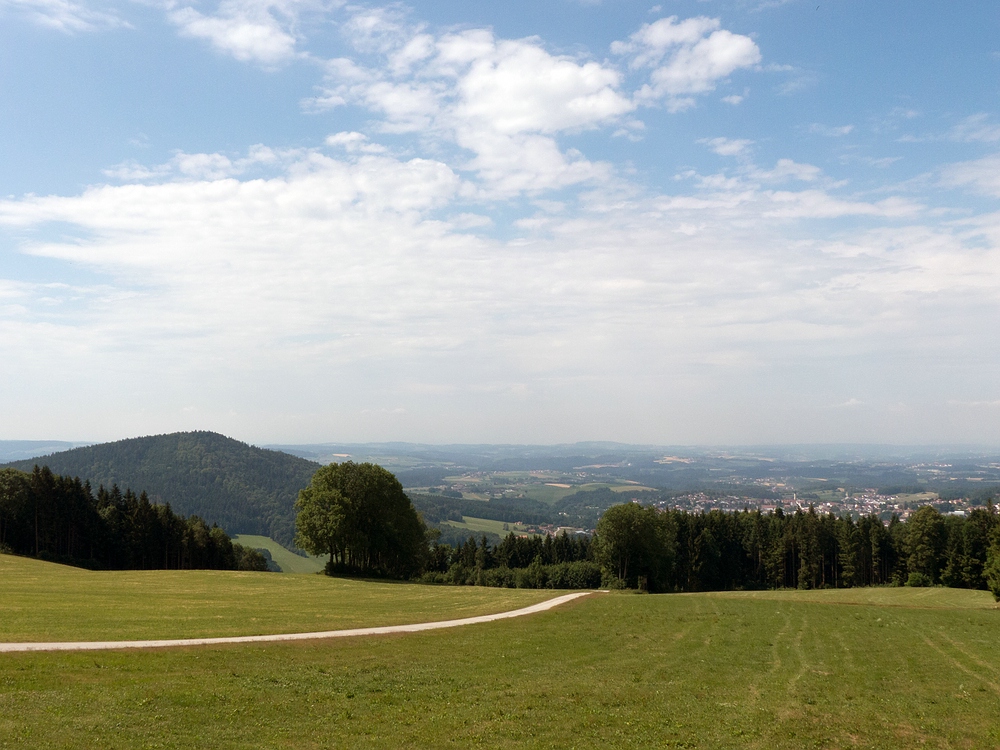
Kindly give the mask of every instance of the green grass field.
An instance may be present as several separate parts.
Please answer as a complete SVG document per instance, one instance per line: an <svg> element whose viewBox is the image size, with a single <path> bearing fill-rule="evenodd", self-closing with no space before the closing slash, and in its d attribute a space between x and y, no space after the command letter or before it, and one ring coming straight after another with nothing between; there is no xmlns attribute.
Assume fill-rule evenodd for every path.
<svg viewBox="0 0 1000 750"><path fill-rule="evenodd" d="M463 522L450 521L442 522L442 525L447 525L457 529L465 530L472 534L480 533L484 532L497 534L502 538L512 531L518 534L524 533L524 528L517 524L507 524L502 521L463 516ZM504 528L505 524L508 528Z"/></svg>
<svg viewBox="0 0 1000 750"><path fill-rule="evenodd" d="M427 621L495 612L527 605L547 598L551 592L430 586L338 579L315 575L206 571L153 571L95 572L0 554L0 641L178 638L300 632Z"/></svg>
<svg viewBox="0 0 1000 750"><path fill-rule="evenodd" d="M524 492L525 496L551 505L572 494L583 491L589 491L606 488L616 492L626 492L636 490L651 490L648 487L630 484L608 483L589 483L574 485L568 488L554 486L550 484L538 483L517 487Z"/></svg>
<svg viewBox="0 0 1000 750"><path fill-rule="evenodd" d="M325 568L325 559L321 557L304 557L297 555L269 537L254 535L237 535L233 537L233 541L246 547L267 549L275 563L280 567L282 573L315 573L322 572Z"/></svg>
<svg viewBox="0 0 1000 750"><path fill-rule="evenodd" d="M826 503L838 503L844 501L845 497L845 493L834 488L832 489L826 489L812 490L811 492L817 496L815 502Z"/></svg>
<svg viewBox="0 0 1000 750"><path fill-rule="evenodd" d="M527 618L411 635L280 644L172 649L159 651L0 655L0 747L92 748L373 748L486 746L504 748L983 748L1000 746L1000 612L985 593L937 589L872 589L859 591L728 593L653 596L625 594L597 595ZM407 611L410 585L379 589L383 610ZM271 576L289 584L318 577ZM223 589L232 581L217 573Z"/></svg>
<svg viewBox="0 0 1000 750"><path fill-rule="evenodd" d="M504 478L507 482L495 484L490 477L466 476L452 476L444 478L446 482L459 483L467 488L463 493L463 499L488 500L491 492L506 490L511 490L527 498L551 505L574 493L606 488L616 492L626 492L634 490L656 491L652 488L626 482L593 482L576 484L574 479L569 479L559 472L497 472L492 476Z"/></svg>
<svg viewBox="0 0 1000 750"><path fill-rule="evenodd" d="M930 503L939 500L939 495L935 492L925 492L921 493L915 493L901 494L897 496L898 503L909 503L914 506Z"/></svg>

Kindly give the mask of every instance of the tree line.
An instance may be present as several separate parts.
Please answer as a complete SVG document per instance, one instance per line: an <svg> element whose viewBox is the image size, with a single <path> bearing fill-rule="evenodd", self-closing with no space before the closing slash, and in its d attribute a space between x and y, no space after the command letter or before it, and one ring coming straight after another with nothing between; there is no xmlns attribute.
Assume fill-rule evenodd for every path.
<svg viewBox="0 0 1000 750"><path fill-rule="evenodd" d="M991 590L1000 601L1000 518L992 505L974 509L966 516L944 515L931 506L921 507L904 522L894 515L887 525L875 515L857 518L818 513L812 508L786 513L779 509L771 514L749 509L741 512L666 510L634 503L614 505L600 517L594 536L518 537L511 533L496 546L472 537L458 546L431 544L421 580L428 582L517 587L585 588L606 587L643 589L652 592L688 592L724 590L840 588L879 585L942 586Z"/></svg>
<svg viewBox="0 0 1000 750"><path fill-rule="evenodd" d="M677 510L664 511L631 503L608 508L596 527L595 557L605 571L606 581L621 587L642 588L654 592L784 588L835 588L886 584L918 586L941 585L960 588L989 589L1000 598L1000 520L993 505L973 509L967 516L943 515L930 505L919 508L904 522L894 515L887 526L875 515L858 518L817 513L812 507L786 514L780 509L766 515L759 511L690 513Z"/></svg>
<svg viewBox="0 0 1000 750"><path fill-rule="evenodd" d="M490 545L484 535L479 538L469 537L465 543L457 546L435 543L430 548L421 581L427 583L448 583L462 585L479 585L514 588L599 588L602 582L602 569L594 560L592 539L586 535L569 535L564 531L558 535L530 536L518 536L511 532L496 545Z"/></svg>
<svg viewBox="0 0 1000 750"><path fill-rule="evenodd" d="M592 588L600 586L667 592L784 588L834 588L877 585L944 586L992 590L1000 599L1000 520L993 505L975 508L966 516L942 514L932 506L919 507L905 522L894 515L887 525L875 514L858 518L817 513L813 507L792 511L692 512L631 502L610 506L599 518L593 538L582 535L519 537L512 533L494 545L484 536L453 545L438 543L395 477L381 466L348 462L322 467L298 497L298 544L314 554L329 554L327 572L419 579L426 582L492 586Z"/></svg>
<svg viewBox="0 0 1000 750"><path fill-rule="evenodd" d="M88 482L55 474L47 467L36 467L29 473L7 468L0 470L0 551L99 569L200 569L267 570L267 560L258 551L234 544L226 533L216 525L209 526L199 515L184 517L173 512L169 504L152 504L144 491L137 495L129 487L123 492L116 484L107 490L102 484L95 494Z"/></svg>

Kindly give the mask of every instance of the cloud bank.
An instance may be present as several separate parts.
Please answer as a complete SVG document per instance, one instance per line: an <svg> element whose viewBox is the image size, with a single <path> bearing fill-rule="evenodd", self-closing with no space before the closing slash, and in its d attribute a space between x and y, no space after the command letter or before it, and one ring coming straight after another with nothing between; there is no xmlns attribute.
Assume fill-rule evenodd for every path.
<svg viewBox="0 0 1000 750"><path fill-rule="evenodd" d="M267 421L270 439L406 439L547 441L592 438L655 442L809 440L809 420L823 420L823 440L905 439L932 413L947 416L988 385L985 371L964 370L944 389L926 387L991 334L1000 303L1000 219L930 207L929 191L998 195L996 156L941 166L918 192L910 186L863 192L790 155L763 162L755 139L708 134L696 141L719 157L717 170L686 169L659 187L642 182L620 164L587 156L580 137L642 136L646 112L682 118L735 75L755 76L765 55L752 38L725 29L720 18L662 18L610 46L611 57L554 51L541 38L506 39L489 28L431 29L397 8L333 8L292 2L224 2L211 11L178 4L165 12L180 33L250 65L272 69L298 60L317 69L317 91L302 104L312 117L363 112L364 131L335 129L309 148L260 143L240 153L178 151L162 164L130 161L107 167L104 182L72 195L28 196L0 200L0 226L18 239L23 255L87 271L44 283L0 277L0 343L6 353L0 373L14 392L42 379L53 389L70 388L94 411L132 409L113 429L126 432L205 426L253 435L255 421ZM325 58L309 51L303 18L334 11L350 53ZM953 137L991 143L987 121L967 121ZM812 125L816 136L845 139L855 126ZM2 407L26 424L32 410L9 396ZM986 436L990 425L965 416L965 426ZM829 403L866 406L831 411Z"/></svg>

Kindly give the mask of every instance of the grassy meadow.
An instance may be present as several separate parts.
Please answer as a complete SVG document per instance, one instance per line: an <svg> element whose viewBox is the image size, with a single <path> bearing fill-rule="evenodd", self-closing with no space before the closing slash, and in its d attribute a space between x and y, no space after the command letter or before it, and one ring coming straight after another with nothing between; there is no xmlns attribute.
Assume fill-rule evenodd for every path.
<svg viewBox="0 0 1000 750"><path fill-rule="evenodd" d="M940 589L871 589L859 591L723 593L654 596L619 593L592 596L540 615L452 630L373 638L130 652L0 654L0 747L93 748L397 748L401 747L714 748L976 748L1000 746L1000 614L986 593ZM380 609L363 597L371 611L405 613L428 587L358 584L383 601ZM297 596L296 576L271 576L289 585L288 598ZM221 598L233 582L224 574L217 574ZM515 592L484 591L499 598ZM176 602L162 609L172 618Z"/></svg>
<svg viewBox="0 0 1000 750"><path fill-rule="evenodd" d="M29 641L178 638L303 632L448 619L502 611L532 604L549 597L551 592L524 590L492 590L469 587L426 586L329 578L325 576L223 571L119 571L97 572L0 554L0 642Z"/></svg>
<svg viewBox="0 0 1000 750"><path fill-rule="evenodd" d="M233 536L233 541L247 547L258 549L266 549L271 555L272 559L281 569L282 573L316 573L324 571L327 558L314 556L305 557L295 554L268 536L242 534Z"/></svg>

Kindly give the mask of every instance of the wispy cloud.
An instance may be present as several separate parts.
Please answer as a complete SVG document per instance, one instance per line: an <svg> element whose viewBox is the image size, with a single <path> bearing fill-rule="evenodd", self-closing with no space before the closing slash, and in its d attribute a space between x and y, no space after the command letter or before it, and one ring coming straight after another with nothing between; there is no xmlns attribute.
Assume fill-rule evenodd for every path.
<svg viewBox="0 0 1000 750"><path fill-rule="evenodd" d="M940 172L940 183L947 187L967 187L977 192L994 196L1000 196L1000 154L994 154L979 159L948 165L942 168Z"/></svg>
<svg viewBox="0 0 1000 750"><path fill-rule="evenodd" d="M828 137L842 137L854 131L854 125L834 126L830 126L818 123L812 123L809 128L810 132Z"/></svg>
<svg viewBox="0 0 1000 750"><path fill-rule="evenodd" d="M72 0L0 0L0 12L6 11L22 16L39 25L66 33L89 32L130 26L128 22L116 13L106 9L96 9L82 3L72 2Z"/></svg>
<svg viewBox="0 0 1000 750"><path fill-rule="evenodd" d="M753 140L743 139L730 139L722 137L707 139L700 139L698 142L706 145L718 155L727 156L736 156L745 152L749 146L753 144Z"/></svg>
<svg viewBox="0 0 1000 750"><path fill-rule="evenodd" d="M985 113L979 113L965 119L950 130L949 135L950 139L966 142L975 142L994 143L1000 140L1000 124L992 122L990 116Z"/></svg>
<svg viewBox="0 0 1000 750"><path fill-rule="evenodd" d="M166 163L149 166L133 160L121 163L104 170L105 176L124 182L146 182L166 179L187 180L221 179L243 175L256 168L280 168L300 160L306 152L301 149L274 149L258 144L249 149L246 155L237 157L216 153L187 153L179 151ZM327 139L328 144L333 145L346 136L348 141L354 140L351 136L364 140L362 134L338 134Z"/></svg>

